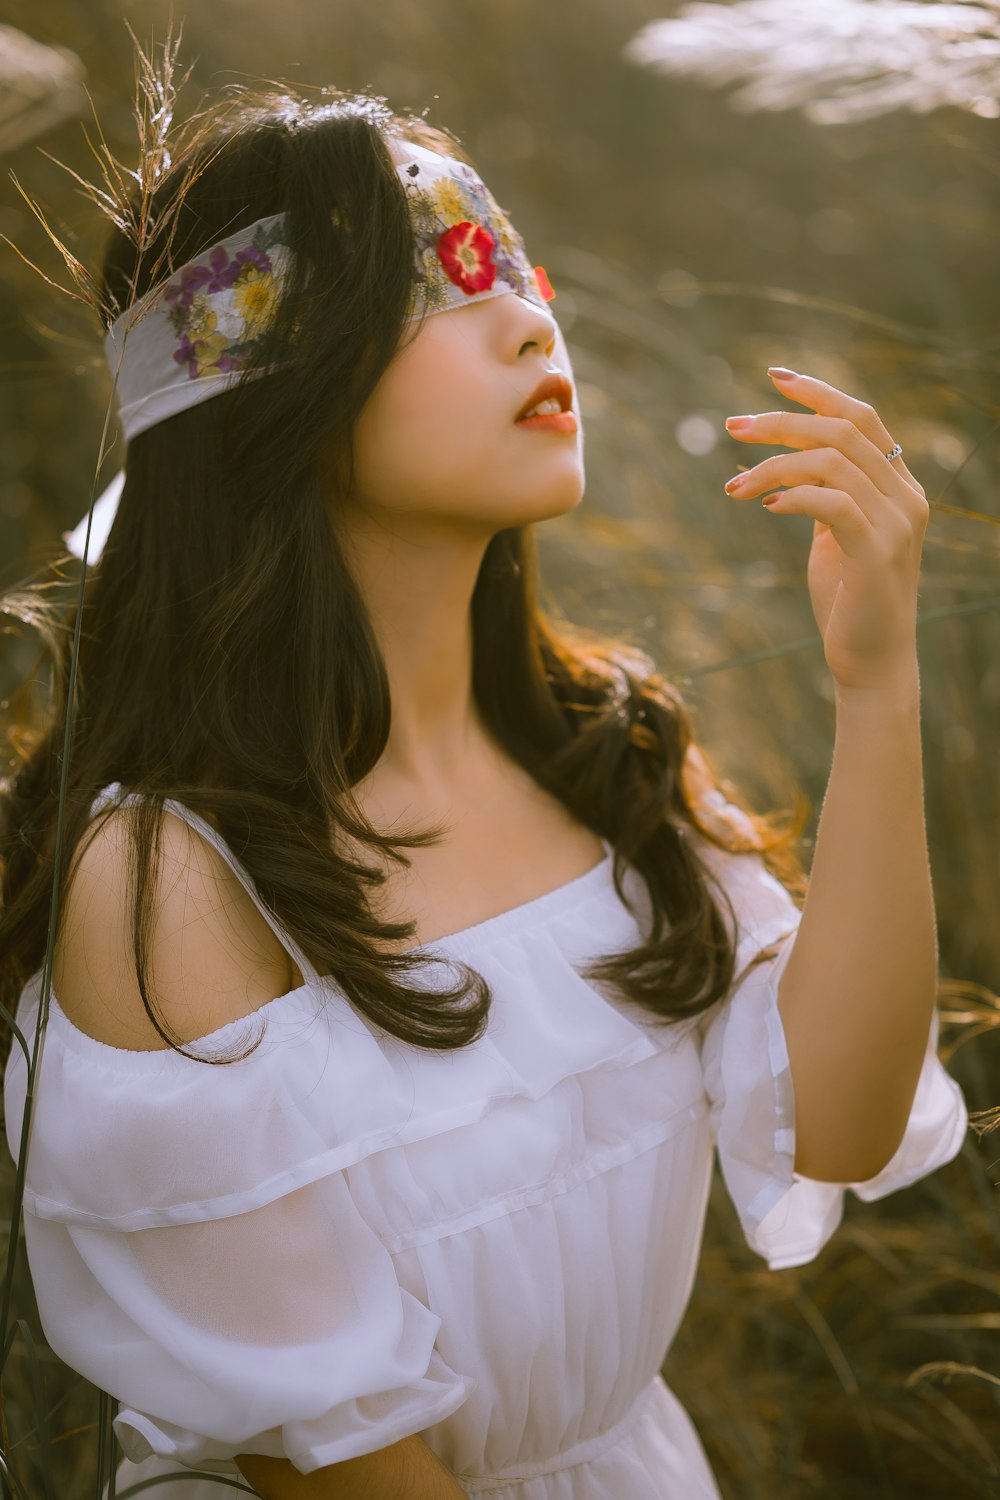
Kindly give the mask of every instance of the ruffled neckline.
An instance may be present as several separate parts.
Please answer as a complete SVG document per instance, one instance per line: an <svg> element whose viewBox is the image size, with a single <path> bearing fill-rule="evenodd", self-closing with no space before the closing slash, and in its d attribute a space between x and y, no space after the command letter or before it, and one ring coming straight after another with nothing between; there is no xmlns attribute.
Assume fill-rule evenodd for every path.
<svg viewBox="0 0 1000 1500"><path fill-rule="evenodd" d="M428 966L412 982L438 988L438 967L469 957L494 991L489 1023L479 1038L458 1050L417 1049L368 1022L333 982L320 977L191 1043L187 1050L210 1062L252 1046L244 1059L210 1069L170 1048L141 1052L114 1048L90 1038L64 1018L53 995L34 1122L35 1139L24 1204L39 1216L130 1229L242 1212L375 1154L445 1135L524 1102L537 1102L557 1088L596 1097L602 1075L613 1075L665 1053L664 1040L630 1018L578 966L638 942L638 922L615 893L609 856L581 876L519 906L427 946ZM9 1119L20 1118L27 1073L16 1048L4 1082ZM34 1032L40 995L37 980L23 994L18 1018L27 1036ZM113 1132L120 1171L93 1174L107 1148ZM109 1124L109 1099L129 1114L124 1135Z"/></svg>
<svg viewBox="0 0 1000 1500"><path fill-rule="evenodd" d="M611 891L613 883L614 846L604 838L605 858L580 875L536 897L461 929L403 951L403 955L470 958L488 951L498 942L549 924L577 909L580 903ZM342 995L335 976L325 973L263 1003L253 1011L186 1043L188 1051L225 1050L259 1020L290 1019L312 1011L318 991ZM178 1054L170 1047L142 1049L115 1047L79 1029L62 1008L53 989L49 991L49 1023L55 1018L61 1039L73 1049L102 1061L141 1070ZM40 972L31 979L21 1000L27 1005L40 1003Z"/></svg>
<svg viewBox="0 0 1000 1500"><path fill-rule="evenodd" d="M601 838L606 854L601 861L582 874L534 898L464 928L402 951L404 955L436 952L440 948L460 948L465 951L481 943L512 935L516 932L559 916L582 900L606 887L613 863L614 849L608 840Z"/></svg>

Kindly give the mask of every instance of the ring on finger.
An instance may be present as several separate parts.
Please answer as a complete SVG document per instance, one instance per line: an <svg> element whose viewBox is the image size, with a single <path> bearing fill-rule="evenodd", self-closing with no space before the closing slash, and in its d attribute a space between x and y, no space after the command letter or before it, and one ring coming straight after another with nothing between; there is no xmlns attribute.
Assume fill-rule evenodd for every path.
<svg viewBox="0 0 1000 1500"><path fill-rule="evenodd" d="M894 446L884 457L890 462L902 456L903 448L901 444L897 442Z"/></svg>

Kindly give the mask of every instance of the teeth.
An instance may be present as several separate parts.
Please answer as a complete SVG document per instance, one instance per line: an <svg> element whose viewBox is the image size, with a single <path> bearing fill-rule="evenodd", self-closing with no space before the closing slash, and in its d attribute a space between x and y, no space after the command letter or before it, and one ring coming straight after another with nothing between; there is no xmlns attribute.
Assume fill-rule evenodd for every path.
<svg viewBox="0 0 1000 1500"><path fill-rule="evenodd" d="M550 398L543 401L525 415L528 416L560 413L562 409L561 403L558 399Z"/></svg>

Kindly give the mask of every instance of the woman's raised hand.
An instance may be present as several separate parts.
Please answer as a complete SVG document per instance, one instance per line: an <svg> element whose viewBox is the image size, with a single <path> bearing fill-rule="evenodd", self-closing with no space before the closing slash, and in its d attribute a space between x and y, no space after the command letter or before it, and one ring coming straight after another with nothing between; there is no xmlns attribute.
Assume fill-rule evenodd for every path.
<svg viewBox="0 0 1000 1500"><path fill-rule="evenodd" d="M818 379L774 367L768 372L780 391L811 412L774 411L728 418L725 428L738 441L786 446L798 451L770 457L730 480L724 488L735 499L744 500L785 486L762 502L771 512L811 515L815 523L806 573L814 615L823 638L825 658L840 693L889 691L915 671L917 594L922 544L930 511L925 492L900 459L886 459L895 442L872 406Z"/></svg>

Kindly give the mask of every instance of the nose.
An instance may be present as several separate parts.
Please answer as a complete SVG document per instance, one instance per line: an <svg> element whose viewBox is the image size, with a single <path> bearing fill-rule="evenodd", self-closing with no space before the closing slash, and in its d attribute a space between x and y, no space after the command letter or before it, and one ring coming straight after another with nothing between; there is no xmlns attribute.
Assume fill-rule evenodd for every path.
<svg viewBox="0 0 1000 1500"><path fill-rule="evenodd" d="M523 356L526 351L538 350L550 356L556 346L557 325L552 315L524 297L515 294L496 299L510 305L508 312L510 323L509 342L517 357Z"/></svg>

